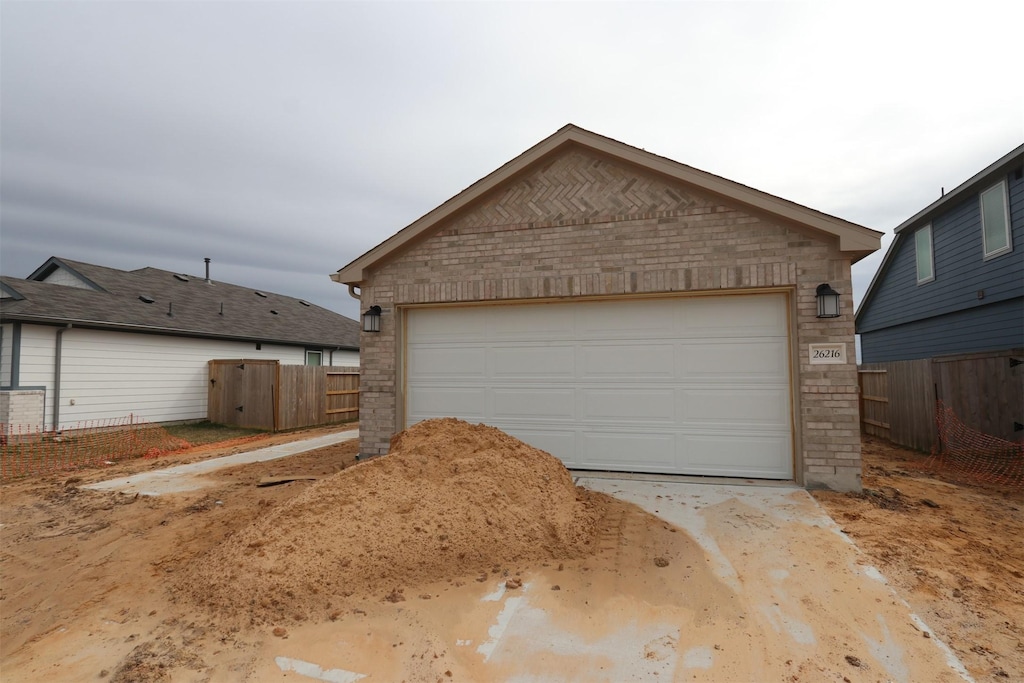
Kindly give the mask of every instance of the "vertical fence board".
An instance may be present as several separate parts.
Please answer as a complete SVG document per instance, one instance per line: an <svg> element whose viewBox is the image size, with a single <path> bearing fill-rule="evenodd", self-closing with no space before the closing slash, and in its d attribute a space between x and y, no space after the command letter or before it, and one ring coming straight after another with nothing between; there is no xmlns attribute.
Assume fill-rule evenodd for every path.
<svg viewBox="0 0 1024 683"><path fill-rule="evenodd" d="M868 434L890 440L889 390L888 373L883 364L864 364L858 370L858 375L860 386L860 395L862 430Z"/></svg>
<svg viewBox="0 0 1024 683"><path fill-rule="evenodd" d="M225 407L227 403L225 387L227 386L225 378L226 372L224 365L216 361L212 360L208 362L209 380L207 385L208 391L208 406L207 419L212 423L224 424L228 421Z"/></svg>
<svg viewBox="0 0 1024 683"><path fill-rule="evenodd" d="M935 390L932 378L930 359L909 360L888 363L890 396L890 432L892 441L922 451L931 451L936 441L935 402Z"/></svg>

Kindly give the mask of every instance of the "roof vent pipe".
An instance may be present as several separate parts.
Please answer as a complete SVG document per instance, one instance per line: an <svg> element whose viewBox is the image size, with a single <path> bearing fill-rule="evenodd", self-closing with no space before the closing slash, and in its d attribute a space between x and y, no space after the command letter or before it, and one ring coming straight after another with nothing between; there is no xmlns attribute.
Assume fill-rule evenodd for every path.
<svg viewBox="0 0 1024 683"><path fill-rule="evenodd" d="M210 274L210 266L211 258L205 256L204 260L205 264L205 280L207 284L211 283Z"/></svg>

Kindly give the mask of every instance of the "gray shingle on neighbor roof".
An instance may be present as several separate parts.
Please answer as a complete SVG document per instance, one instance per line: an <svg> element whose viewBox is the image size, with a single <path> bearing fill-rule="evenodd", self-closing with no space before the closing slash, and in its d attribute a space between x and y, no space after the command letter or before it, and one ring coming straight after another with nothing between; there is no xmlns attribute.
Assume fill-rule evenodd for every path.
<svg viewBox="0 0 1024 683"><path fill-rule="evenodd" d="M319 347L358 349L360 325L354 320L299 299L265 291L261 297L253 289L217 281L207 282L203 277L189 276L185 282L174 273L149 267L126 271L55 257L35 271L41 276L53 266L65 267L99 287L100 291L6 276L0 278L6 289L15 291L23 298L9 297L0 299L0 322L17 321L75 325L199 337L281 343ZM144 303L139 296L153 298L153 303Z"/></svg>

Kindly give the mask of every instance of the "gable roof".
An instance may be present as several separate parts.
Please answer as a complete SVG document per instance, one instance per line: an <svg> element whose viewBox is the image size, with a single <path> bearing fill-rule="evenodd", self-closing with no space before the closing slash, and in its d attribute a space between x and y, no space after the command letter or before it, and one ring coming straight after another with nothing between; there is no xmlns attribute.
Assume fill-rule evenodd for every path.
<svg viewBox="0 0 1024 683"><path fill-rule="evenodd" d="M203 277L189 276L153 268L125 271L56 257L52 257L25 280L6 276L0 278L4 296L0 300L0 322L16 321L196 337L332 348L358 349L360 328L356 321L300 299L221 282L207 282ZM42 281L59 269L71 274L82 286Z"/></svg>
<svg viewBox="0 0 1024 683"><path fill-rule="evenodd" d="M843 220L637 148L569 124L480 180L331 275L332 281L357 286L363 281L365 269L386 261L420 239L430 235L443 221L506 182L520 175L569 146L576 145L721 197L789 222L794 222L838 239L841 250L850 254L854 262L876 251L880 246L881 233Z"/></svg>
<svg viewBox="0 0 1024 683"><path fill-rule="evenodd" d="M861 315L867 308L903 241L920 227L924 226L941 214L996 182L1015 168L1024 165L1024 144L1022 144L932 203L902 223L894 229L895 236L875 273L855 314L855 323L859 321Z"/></svg>

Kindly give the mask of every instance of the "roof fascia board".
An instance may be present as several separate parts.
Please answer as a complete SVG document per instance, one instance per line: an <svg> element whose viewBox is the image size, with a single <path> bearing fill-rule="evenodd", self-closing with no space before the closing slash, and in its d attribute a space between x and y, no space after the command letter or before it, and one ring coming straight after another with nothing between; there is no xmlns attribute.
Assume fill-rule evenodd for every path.
<svg viewBox="0 0 1024 683"><path fill-rule="evenodd" d="M860 258L879 249L882 233L848 222L734 182L571 125L561 129L375 247L330 276L335 282L357 285L363 281L365 269L381 261L418 238L432 227L529 167L564 144L573 143L716 194L790 221L796 222L838 237L840 250L851 253Z"/></svg>
<svg viewBox="0 0 1024 683"><path fill-rule="evenodd" d="M0 282L0 290L7 293L8 297L14 300L24 300L25 298L22 294L13 287L4 282Z"/></svg>
<svg viewBox="0 0 1024 683"><path fill-rule="evenodd" d="M1024 143L938 199L895 228L895 234L923 225L939 214L944 207L953 205L995 179L998 176L1004 175L1016 166L1024 163Z"/></svg>
<svg viewBox="0 0 1024 683"><path fill-rule="evenodd" d="M876 286L880 286L881 279L883 278L904 236L901 234L896 234L881 262L875 272L864 295L861 300L860 304L857 308L854 315L855 327L859 320L862 312L866 310L875 290Z"/></svg>

